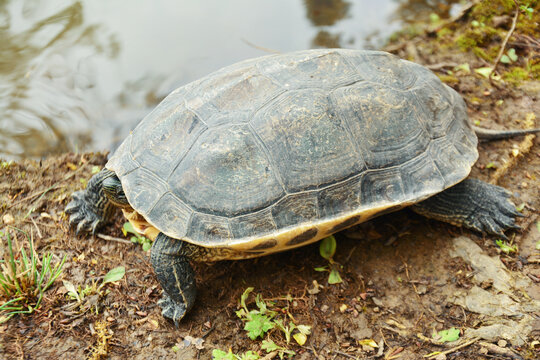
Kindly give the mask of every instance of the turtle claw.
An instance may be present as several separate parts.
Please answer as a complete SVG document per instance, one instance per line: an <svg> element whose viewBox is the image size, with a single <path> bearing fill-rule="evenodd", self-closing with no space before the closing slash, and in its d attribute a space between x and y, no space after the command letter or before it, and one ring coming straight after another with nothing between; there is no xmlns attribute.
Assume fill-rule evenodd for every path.
<svg viewBox="0 0 540 360"><path fill-rule="evenodd" d="M478 231L496 236L508 241L508 237L504 233L505 230L511 229L518 230L522 228L515 223L515 217L524 217L521 213L517 211L514 205L510 200L511 193L497 186L491 185L490 191L486 191L482 194L483 202L482 207L477 207L475 211L471 214L469 219L471 227Z"/></svg>
<svg viewBox="0 0 540 360"><path fill-rule="evenodd" d="M77 191L72 196L72 200L65 208L65 213L71 215L69 220L70 226L76 230L76 235L88 232L95 234L97 230L103 221L95 212L92 206L91 199L86 199L87 197L85 191Z"/></svg>
<svg viewBox="0 0 540 360"><path fill-rule="evenodd" d="M76 231L76 235L80 235L78 234L82 232L80 231L86 232L89 230L89 226L88 226L90 222L87 218L85 218L77 224Z"/></svg>
<svg viewBox="0 0 540 360"><path fill-rule="evenodd" d="M185 304L181 303L174 302L165 292L163 296L158 302L158 304L162 309L162 315L167 318L172 320L177 328L181 319L185 316L186 312L186 308Z"/></svg>

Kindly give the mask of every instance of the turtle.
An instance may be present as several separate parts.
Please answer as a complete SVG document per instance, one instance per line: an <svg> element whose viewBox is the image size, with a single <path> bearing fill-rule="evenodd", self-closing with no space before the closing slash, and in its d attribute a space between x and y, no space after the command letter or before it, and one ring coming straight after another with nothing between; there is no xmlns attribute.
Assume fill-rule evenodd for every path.
<svg viewBox="0 0 540 360"><path fill-rule="evenodd" d="M382 51L334 49L317 49L265 56L236 63L174 90L148 115L143 119L114 152L103 169L89 180L86 189L75 192L65 209L76 232L95 232L112 217L112 209L118 206L139 233L153 240L150 257L156 276L164 291L159 303L163 315L177 324L194 305L197 291L194 271L189 261L238 260L266 255L306 245L377 216L409 206L420 214L455 225L505 238L504 230L519 228L514 219L521 215L510 201L510 193L501 187L467 177L478 157L476 133L468 119L465 101L427 68ZM477 130L483 137L504 137L540 131L536 129L493 133Z"/></svg>

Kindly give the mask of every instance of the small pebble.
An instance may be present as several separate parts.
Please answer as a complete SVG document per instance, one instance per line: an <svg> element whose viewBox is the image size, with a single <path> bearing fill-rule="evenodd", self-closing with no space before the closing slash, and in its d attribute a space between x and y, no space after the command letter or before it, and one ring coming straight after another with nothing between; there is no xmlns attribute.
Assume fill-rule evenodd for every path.
<svg viewBox="0 0 540 360"><path fill-rule="evenodd" d="M341 313L344 313L347 309L348 308L346 304L342 304L339 309Z"/></svg>
<svg viewBox="0 0 540 360"><path fill-rule="evenodd" d="M11 214L7 214L3 216L2 220L4 224L9 225L13 224L14 223L14 219L12 215Z"/></svg>
<svg viewBox="0 0 540 360"><path fill-rule="evenodd" d="M372 297L372 299L375 305L382 308L383 304L382 300L376 297Z"/></svg>
<svg viewBox="0 0 540 360"><path fill-rule="evenodd" d="M507 346L507 341L502 339L498 341L497 344L498 346L503 348Z"/></svg>

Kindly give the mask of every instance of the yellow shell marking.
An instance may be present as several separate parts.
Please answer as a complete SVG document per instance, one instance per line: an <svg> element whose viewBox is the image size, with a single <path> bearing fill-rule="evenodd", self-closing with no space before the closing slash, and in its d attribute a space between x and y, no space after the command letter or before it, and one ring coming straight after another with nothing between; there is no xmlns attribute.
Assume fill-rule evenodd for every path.
<svg viewBox="0 0 540 360"><path fill-rule="evenodd" d="M368 220L390 209L394 211L417 202L417 201L388 203L338 217L289 228L261 237L246 238L245 241L240 242L236 239L234 244L225 244L218 247L210 247L204 248L200 245L196 245L201 251L194 250L194 260L201 261L236 260L262 256L295 248L315 242L335 233ZM138 232L150 239L154 240L160 231L153 226L134 210L128 209L122 209L124 215ZM181 239L189 243L193 243L192 239Z"/></svg>

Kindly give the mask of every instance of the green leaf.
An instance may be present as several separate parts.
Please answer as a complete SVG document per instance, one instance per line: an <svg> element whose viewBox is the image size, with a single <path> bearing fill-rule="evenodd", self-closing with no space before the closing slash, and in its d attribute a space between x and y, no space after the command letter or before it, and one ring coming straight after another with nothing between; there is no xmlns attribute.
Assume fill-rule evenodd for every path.
<svg viewBox="0 0 540 360"><path fill-rule="evenodd" d="M96 174L100 172L100 170L101 170L99 166L93 166L91 172L92 174Z"/></svg>
<svg viewBox="0 0 540 360"><path fill-rule="evenodd" d="M495 166L494 162L492 162L488 163L485 167L487 169L492 168L496 167Z"/></svg>
<svg viewBox="0 0 540 360"><path fill-rule="evenodd" d="M500 61L502 63L507 64L511 63L511 62L510 58L506 55L502 55Z"/></svg>
<svg viewBox="0 0 540 360"><path fill-rule="evenodd" d="M262 343L261 349L266 351L268 353L275 351L280 349L281 348L277 345L271 340L263 340Z"/></svg>
<svg viewBox="0 0 540 360"><path fill-rule="evenodd" d="M238 358L233 354L231 350L227 353L223 351L218 349L214 349L212 352L212 359L215 360L237 360Z"/></svg>
<svg viewBox="0 0 540 360"><path fill-rule="evenodd" d="M336 241L334 236L330 236L322 240L319 248L320 252L320 255L324 258L328 260L332 258L335 253L336 249L337 246Z"/></svg>
<svg viewBox="0 0 540 360"><path fill-rule="evenodd" d="M247 316L247 312L243 308L235 312L237 316L241 319Z"/></svg>
<svg viewBox="0 0 540 360"><path fill-rule="evenodd" d="M516 210L520 212L522 212L523 211L525 207L525 203L523 203L521 204L517 206L516 205Z"/></svg>
<svg viewBox="0 0 540 360"><path fill-rule="evenodd" d="M260 294L257 294L256 297L256 304L259 309L261 314L265 314L267 310L267 306L265 302L261 297Z"/></svg>
<svg viewBox="0 0 540 360"><path fill-rule="evenodd" d="M342 279L339 273L336 269L332 269L330 272L328 279L328 283L331 284L333 284L342 283Z"/></svg>
<svg viewBox="0 0 540 360"><path fill-rule="evenodd" d="M471 72L470 67L471 66L467 63L464 63L459 65L454 68L455 71L459 71L459 70L463 71L468 74Z"/></svg>
<svg viewBox="0 0 540 360"><path fill-rule="evenodd" d="M452 342L458 340L460 335L460 330L455 328L449 328L451 329L443 330L439 331L438 333L434 333L432 337L441 343L448 342Z"/></svg>
<svg viewBox="0 0 540 360"><path fill-rule="evenodd" d="M248 333L248 337L253 340L259 337L263 338L264 334L271 329L274 328L274 324L268 316L257 313L250 313L251 320L247 321L244 328Z"/></svg>
<svg viewBox="0 0 540 360"><path fill-rule="evenodd" d="M515 246L508 245L506 242L500 239L498 239L497 241L496 239L496 244L499 246L502 251L506 253L515 252L517 251L517 247Z"/></svg>
<svg viewBox="0 0 540 360"><path fill-rule="evenodd" d="M245 302L249 296L249 294L255 289L252 287L248 287L241 296L240 303L241 307L245 309L247 314L247 307Z"/></svg>
<svg viewBox="0 0 540 360"><path fill-rule="evenodd" d="M78 301L80 301L80 298L76 288L72 283L66 280L63 280L63 284L64 286L68 291L68 296Z"/></svg>
<svg viewBox="0 0 540 360"><path fill-rule="evenodd" d="M259 355L256 353L252 351L247 351L247 352L241 355L241 360L256 360L260 359Z"/></svg>
<svg viewBox="0 0 540 360"><path fill-rule="evenodd" d="M311 326L305 325L298 325L297 328L300 332L301 333L305 335L309 335L311 332Z"/></svg>
<svg viewBox="0 0 540 360"><path fill-rule="evenodd" d="M315 271L322 272L327 271L327 266L322 266L324 267L318 267L314 268Z"/></svg>
<svg viewBox="0 0 540 360"><path fill-rule="evenodd" d="M431 13L429 16L430 22L433 23L438 23L440 21L440 17L439 15L435 13Z"/></svg>
<svg viewBox="0 0 540 360"><path fill-rule="evenodd" d="M507 53L508 56L511 61L513 62L517 61L518 57L514 48L510 48Z"/></svg>
<svg viewBox="0 0 540 360"><path fill-rule="evenodd" d="M129 232L137 237L138 237L141 235L138 233L130 222L127 222L123 224L122 231L125 237Z"/></svg>
<svg viewBox="0 0 540 360"><path fill-rule="evenodd" d="M485 77L485 78L489 78L490 75L492 71L492 68L490 67L482 67L474 70L477 73Z"/></svg>
<svg viewBox="0 0 540 360"><path fill-rule="evenodd" d="M142 247L143 249L143 251L147 251L151 249L152 247L152 243L148 242L144 242Z"/></svg>
<svg viewBox="0 0 540 360"><path fill-rule="evenodd" d="M103 280L103 284L109 283L121 280L124 277L125 273L125 268L126 267L120 266L109 271L105 276Z"/></svg>

